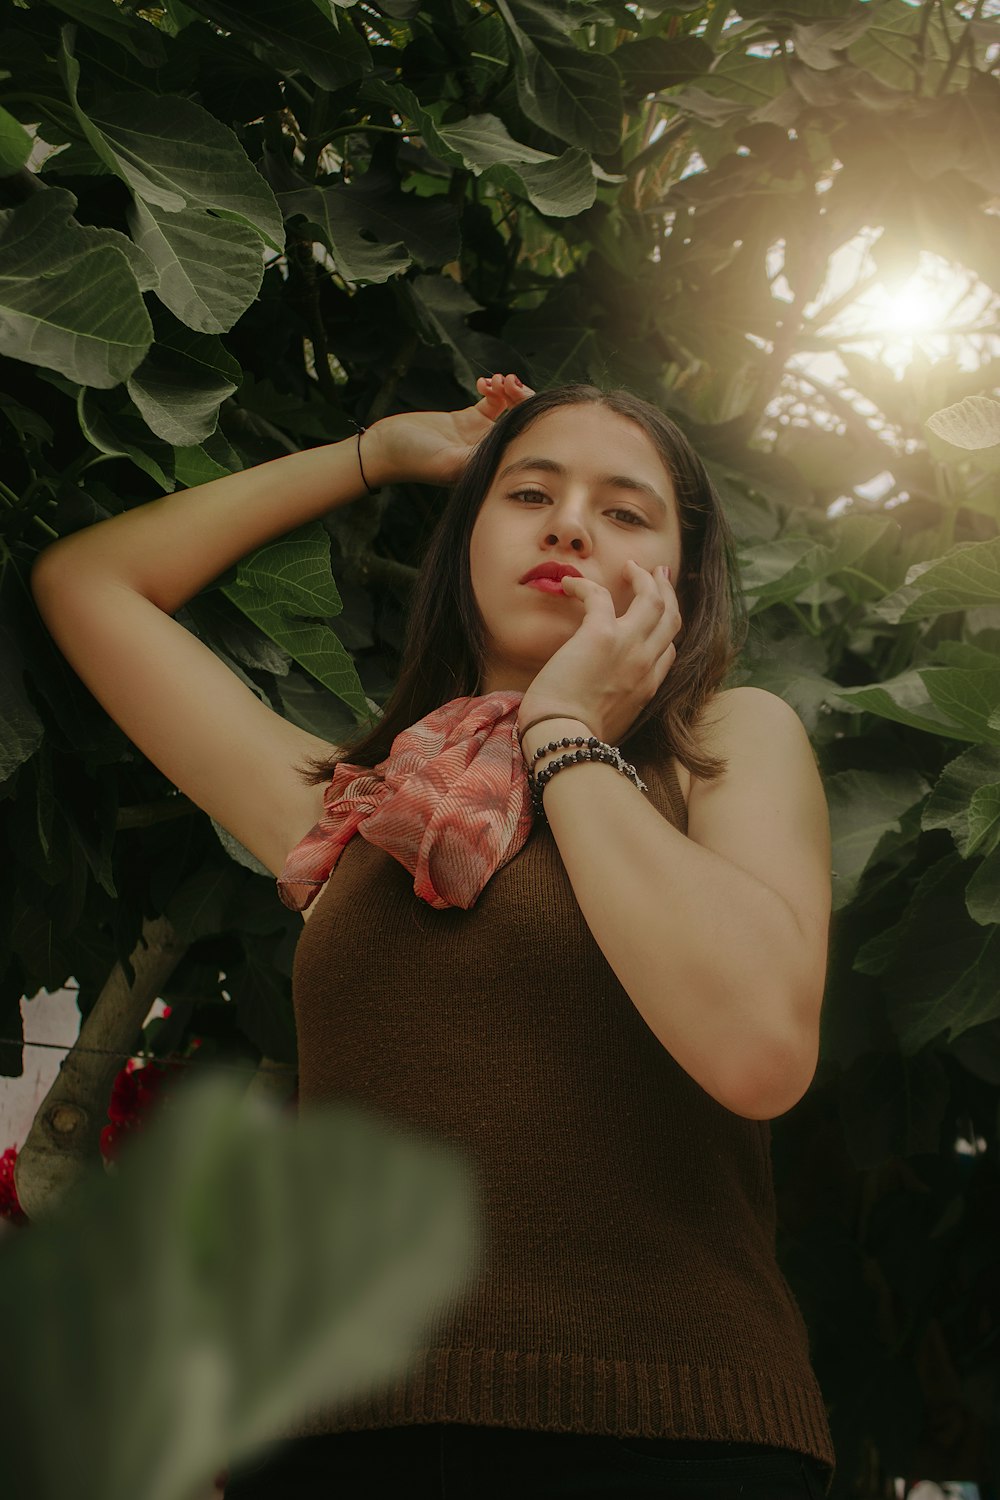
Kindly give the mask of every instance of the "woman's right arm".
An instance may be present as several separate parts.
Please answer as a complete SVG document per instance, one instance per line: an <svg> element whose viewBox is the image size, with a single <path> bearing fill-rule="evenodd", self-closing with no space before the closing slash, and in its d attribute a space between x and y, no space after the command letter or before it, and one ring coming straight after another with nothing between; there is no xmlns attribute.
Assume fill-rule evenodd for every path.
<svg viewBox="0 0 1000 1500"><path fill-rule="evenodd" d="M148 502L53 543L40 554L31 571L31 588L40 615L68 663L132 742L192 801L221 824L277 877L288 853L321 816L323 787L305 785L293 768L310 756L330 755L337 748L288 721L265 704L206 646L171 616L212 581L257 547L367 493L359 469L357 436L340 442L284 457ZM382 462L374 426L361 436L365 474L373 487L392 477Z"/></svg>

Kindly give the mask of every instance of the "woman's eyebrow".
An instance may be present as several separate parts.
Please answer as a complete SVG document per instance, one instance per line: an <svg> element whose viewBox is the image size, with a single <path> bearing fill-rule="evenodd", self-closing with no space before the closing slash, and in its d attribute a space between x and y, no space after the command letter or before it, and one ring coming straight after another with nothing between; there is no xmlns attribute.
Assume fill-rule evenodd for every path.
<svg viewBox="0 0 1000 1500"><path fill-rule="evenodd" d="M660 507L665 515L669 514L668 506L659 493L647 483L629 476L615 475L598 476L597 482L599 485L619 488L639 492L653 499ZM549 458L541 457L526 457L514 461L503 468L497 476L498 484L510 475L529 469L542 470L565 476L567 471L564 466Z"/></svg>

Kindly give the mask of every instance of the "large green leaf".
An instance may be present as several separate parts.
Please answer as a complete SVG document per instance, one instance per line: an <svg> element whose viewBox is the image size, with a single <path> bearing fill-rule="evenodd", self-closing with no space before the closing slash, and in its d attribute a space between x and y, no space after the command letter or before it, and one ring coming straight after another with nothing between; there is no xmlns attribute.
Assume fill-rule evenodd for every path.
<svg viewBox="0 0 1000 1500"><path fill-rule="evenodd" d="M987 669L967 670L937 666L919 668L918 672L926 687L932 703L953 722L965 729L967 738L1000 745L1000 730L991 727L990 718L1000 706L1000 664Z"/></svg>
<svg viewBox="0 0 1000 1500"><path fill-rule="evenodd" d="M571 7L552 0L510 0L508 11L516 18L518 27L527 35L537 40L573 40L574 35L580 36L580 16L571 14ZM590 0L583 0L582 8L586 10Z"/></svg>
<svg viewBox="0 0 1000 1500"><path fill-rule="evenodd" d="M32 137L24 128L7 110L0 107L0 178L14 173L29 159L33 145Z"/></svg>
<svg viewBox="0 0 1000 1500"><path fill-rule="evenodd" d="M811 537L788 535L751 547L740 548L740 567L741 584L745 594L756 598L758 607L789 599L795 599L809 583L824 575L828 549Z"/></svg>
<svg viewBox="0 0 1000 1500"><path fill-rule="evenodd" d="M514 167L498 164L485 174L490 182L514 194L525 196L540 213L550 217L561 218L582 213L594 203L596 195L595 166L584 150L569 149L560 158Z"/></svg>
<svg viewBox="0 0 1000 1500"><path fill-rule="evenodd" d="M77 400L77 414L83 436L99 451L108 455L128 457L165 492L172 492L175 486L174 457L170 446L152 434L123 386L103 397L97 391L84 387L79 390Z"/></svg>
<svg viewBox="0 0 1000 1500"><path fill-rule="evenodd" d="M866 31L873 21L875 6L870 5L845 18L821 20L808 24L794 24L790 30L793 54L810 68L823 71L839 67L845 60L841 52Z"/></svg>
<svg viewBox="0 0 1000 1500"><path fill-rule="evenodd" d="M236 663L281 677L288 673L291 660L287 653L268 637L252 626L243 614L232 607L218 589L209 589L192 599L184 608L183 624L189 626L234 668L262 701L267 702L267 694L242 673Z"/></svg>
<svg viewBox="0 0 1000 1500"><path fill-rule="evenodd" d="M317 1407L342 1404L403 1371L476 1268L481 1248L478 1198L466 1159L444 1142L413 1139L351 1106L335 1105L291 1117L244 1097L245 1083L216 1074L178 1087L140 1138L126 1146L113 1179L96 1168L50 1218L0 1246L0 1297L6 1353L0 1367L6 1484L12 1496L43 1500L187 1500L208 1491L215 1473L262 1452Z"/></svg>
<svg viewBox="0 0 1000 1500"><path fill-rule="evenodd" d="M831 694L838 684L824 675L827 664L827 653L822 640L798 631L778 639L768 639L760 644L759 650L741 664L747 674L740 677L739 685L758 686L782 698L794 708L811 736L816 733L822 714L830 712Z"/></svg>
<svg viewBox="0 0 1000 1500"><path fill-rule="evenodd" d="M709 92L703 85L708 80L703 78L702 85L686 85L673 90L666 97L672 109L683 115L688 115L708 126L718 129L735 120L742 118L747 113L741 101Z"/></svg>
<svg viewBox="0 0 1000 1500"><path fill-rule="evenodd" d="M454 206L445 195L425 198L401 191L388 173L372 168L346 186L308 188L303 182L301 192L277 196L286 217L300 211L322 227L327 245L347 280L363 280L355 271L355 259L402 242L407 252L406 265L411 260L424 267L440 267L458 258L461 248L459 217Z"/></svg>
<svg viewBox="0 0 1000 1500"><path fill-rule="evenodd" d="M862 947L854 966L859 972L879 974L889 998L889 1014L904 1055L911 1056L944 1033L949 1041L967 1030L1000 1016L1000 925L978 926L970 919L965 902L965 872L962 860L956 853L934 862L922 875L907 904L902 920L875 945Z"/></svg>
<svg viewBox="0 0 1000 1500"><path fill-rule="evenodd" d="M993 737L992 731L986 736L970 732L955 724L950 717L939 709L932 699L926 680L928 673L914 668L882 683L852 688L837 687L834 696L835 703L848 705L855 712L861 711L947 738L979 741L986 737Z"/></svg>
<svg viewBox="0 0 1000 1500"><path fill-rule="evenodd" d="M329 536L317 522L255 551L239 563L235 581L222 587L222 592L255 624L328 689L354 709L359 720L369 717L368 705L352 659L325 620L340 613L343 606L330 570Z"/></svg>
<svg viewBox="0 0 1000 1500"><path fill-rule="evenodd" d="M217 338L193 332L177 323L161 331L148 355L127 382L128 392L152 433L177 447L197 446L216 430L220 404L239 387L242 376L240 366Z"/></svg>
<svg viewBox="0 0 1000 1500"><path fill-rule="evenodd" d="M444 194L428 198L402 193L388 172L373 168L348 185L309 184L281 154L266 152L262 165L287 221L302 214L329 249L342 277L355 284L384 282L413 263L441 266L457 258L461 247L458 214Z"/></svg>
<svg viewBox="0 0 1000 1500"><path fill-rule="evenodd" d="M259 42L275 53L274 60L281 71L292 72L302 71L322 89L336 91L366 75L373 66L366 43L349 19L337 13L342 0L324 3L319 0L255 0L252 8L220 0L188 0L190 8L240 37Z"/></svg>
<svg viewBox="0 0 1000 1500"><path fill-rule="evenodd" d="M281 215L270 189L251 164L234 133L203 108L186 98L142 93L119 94L97 101L86 111L77 99L81 68L73 55L74 26L63 26L59 64L76 117L97 154L142 200L171 214L190 208L208 209L224 219L248 226L272 249L282 251L284 243Z"/></svg>
<svg viewBox="0 0 1000 1500"><path fill-rule="evenodd" d="M996 847L983 859L968 882L965 892L966 908L972 920L983 926L1000 924L1000 847Z"/></svg>
<svg viewBox="0 0 1000 1500"><path fill-rule="evenodd" d="M160 32L148 21L132 15L112 0L50 0L55 8L92 31L118 44L145 66L154 69L163 66L166 61L166 50Z"/></svg>
<svg viewBox="0 0 1000 1500"><path fill-rule="evenodd" d="M159 274L153 262L142 247L138 246L128 235L117 230L106 228L102 232L108 236L109 242L121 250L130 264L139 291L144 292L158 289Z"/></svg>
<svg viewBox="0 0 1000 1500"><path fill-rule="evenodd" d="M302 672L292 671L277 680L276 686L281 708L285 717L291 722L326 741L333 749L355 733L357 726L356 717L341 700L319 687L313 678Z"/></svg>
<svg viewBox="0 0 1000 1500"><path fill-rule="evenodd" d="M0 210L0 352L12 358L58 371L77 384L106 389L123 382L141 362L152 343L153 329L128 258L119 246L124 237L115 231L81 226L71 217L78 201L68 190L52 187L32 195L15 209Z"/></svg>
<svg viewBox="0 0 1000 1500"><path fill-rule="evenodd" d="M782 26L797 18L811 21L844 19L857 8L857 0L742 0L739 14L748 22L757 20ZM750 27L739 27L736 32L736 40Z"/></svg>
<svg viewBox="0 0 1000 1500"><path fill-rule="evenodd" d="M580 291L571 284L555 285L537 309L515 313L505 322L504 333L531 363L536 389L577 380L593 380L600 374L601 342L597 330L588 324Z"/></svg>
<svg viewBox="0 0 1000 1500"><path fill-rule="evenodd" d="M263 279L263 266L258 235L247 226L218 218L199 208L170 213L135 197L128 213L131 236L158 272L154 289L160 301L184 324L200 333L220 333L230 330L256 298Z"/></svg>
<svg viewBox="0 0 1000 1500"><path fill-rule="evenodd" d="M240 1027L265 1057L295 1065L297 1061L297 1037L289 983L278 958L277 950L286 940L285 934L265 938L248 935L243 938L243 951L240 962L232 964L227 971L227 982L239 996ZM272 874L254 861L266 879L266 888L273 898L274 887ZM254 857L244 852L252 862Z"/></svg>
<svg viewBox="0 0 1000 1500"><path fill-rule="evenodd" d="M1000 536L987 541L958 543L942 556L917 563L909 568L902 586L870 607L871 614L878 619L894 624L929 618L963 609L1000 602Z"/></svg>
<svg viewBox="0 0 1000 1500"><path fill-rule="evenodd" d="M596 196L595 167L585 150L569 149L557 157L512 139L503 122L492 114L479 114L444 123L435 117L444 111L424 108L413 93L399 85L371 79L362 91L366 98L386 104L415 123L430 151L450 165L464 166L478 176L527 197L541 213L561 218L580 213L593 204Z"/></svg>
<svg viewBox="0 0 1000 1500"><path fill-rule="evenodd" d="M847 56L854 66L867 71L884 84L900 91L934 93L941 83L950 55L948 36L935 9L926 14L924 5L913 5L904 0L875 0L870 6L870 23L863 35L849 45Z"/></svg>
<svg viewBox="0 0 1000 1500"><path fill-rule="evenodd" d="M926 426L941 439L958 448L975 451L1000 446L1000 402L985 396L973 396L933 413L926 421Z"/></svg>
<svg viewBox="0 0 1000 1500"><path fill-rule="evenodd" d="M853 900L865 870L886 852L887 834L900 833L903 816L921 802L928 792L928 784L918 772L906 767L898 770L866 771L854 769L829 775L824 780L830 814L832 844L833 910L840 910Z"/></svg>
<svg viewBox="0 0 1000 1500"><path fill-rule="evenodd" d="M408 323L417 328L427 345L444 347L460 388L474 392L476 377L484 371L515 367L521 362L512 345L469 328L469 319L481 311L466 289L447 275L424 274L403 279L395 287L396 298Z"/></svg>
<svg viewBox="0 0 1000 1500"><path fill-rule="evenodd" d="M25 690L23 681L25 666L19 644L6 623L0 621L0 781L5 781L38 750L43 736L43 725ZM6 573L14 565L9 561L3 571L3 591L8 588Z"/></svg>
<svg viewBox="0 0 1000 1500"><path fill-rule="evenodd" d="M241 458L218 427L204 442L193 446L175 448L175 475L178 486L191 487L238 471L244 467Z"/></svg>
<svg viewBox="0 0 1000 1500"><path fill-rule="evenodd" d="M709 124L724 126L736 118L744 118L749 122L777 123L784 127L794 124L802 107L802 99L787 86L787 77L781 57L760 58L734 48L722 54L709 74L702 76L697 84L668 91L666 96L671 104Z"/></svg>
<svg viewBox="0 0 1000 1500"><path fill-rule="evenodd" d="M529 35L530 17L525 6L516 0L497 0L497 5L522 56L515 75L518 101L525 115L549 133L588 152L603 154L614 152L620 140L623 108L620 74L611 58L596 52L589 52L536 28Z"/></svg>
<svg viewBox="0 0 1000 1500"><path fill-rule="evenodd" d="M667 38L651 36L626 43L616 49L613 60L621 73L626 97L632 99L640 98L657 90L676 85L708 72L713 60L712 49L698 37Z"/></svg>
<svg viewBox="0 0 1000 1500"><path fill-rule="evenodd" d="M942 772L923 810L922 825L925 829L948 828L963 859L975 854L988 855L1000 845L1000 748L995 744L982 744L969 749L948 763Z"/></svg>

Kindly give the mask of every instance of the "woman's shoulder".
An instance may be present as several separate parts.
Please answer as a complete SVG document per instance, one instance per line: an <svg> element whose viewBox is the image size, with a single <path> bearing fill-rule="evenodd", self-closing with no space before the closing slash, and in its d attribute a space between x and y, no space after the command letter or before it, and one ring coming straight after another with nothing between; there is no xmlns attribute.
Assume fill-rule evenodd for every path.
<svg viewBox="0 0 1000 1500"><path fill-rule="evenodd" d="M695 725L695 729L704 748L710 748L713 741L731 731L734 725L746 719L768 714L786 715L795 712L779 695L761 687L745 684L715 691L704 704Z"/></svg>
<svg viewBox="0 0 1000 1500"><path fill-rule="evenodd" d="M716 690L705 703L693 727L700 751L705 754L722 757L728 760L744 739L748 725L762 721L765 716L786 715L796 713L782 698L765 689L748 684ZM704 783L674 756L672 763L686 806L690 808L692 794Z"/></svg>

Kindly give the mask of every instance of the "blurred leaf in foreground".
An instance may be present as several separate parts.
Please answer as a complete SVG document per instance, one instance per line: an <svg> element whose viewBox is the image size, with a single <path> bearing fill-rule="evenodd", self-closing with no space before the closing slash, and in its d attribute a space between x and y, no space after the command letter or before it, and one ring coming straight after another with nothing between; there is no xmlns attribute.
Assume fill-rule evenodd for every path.
<svg viewBox="0 0 1000 1500"><path fill-rule="evenodd" d="M0 1369L0 1435L8 1495L48 1500L200 1500L215 1473L261 1450L317 1405L339 1403L405 1367L426 1338L430 1321L450 1307L479 1257L478 1202L465 1157L445 1144L404 1134L351 1105L325 1106L295 1118L246 1098L241 1084L214 1073L185 1081L144 1135L123 1154L116 1177L93 1173L50 1219L23 1230L0 1249L0 1314L6 1342Z"/></svg>

